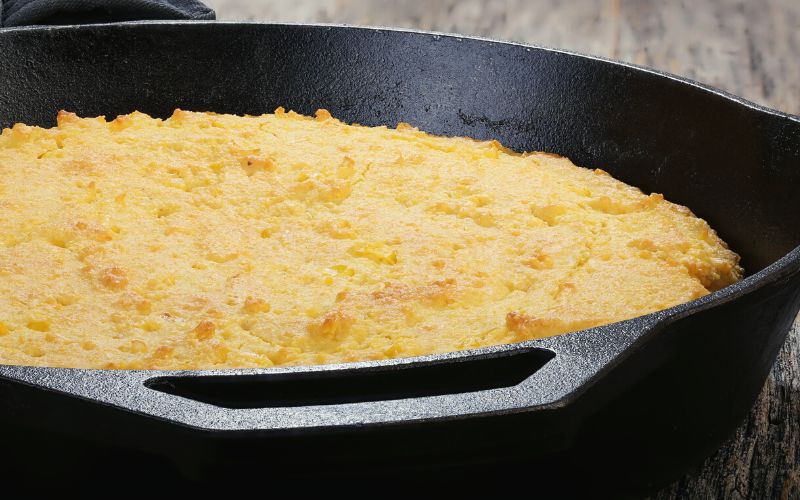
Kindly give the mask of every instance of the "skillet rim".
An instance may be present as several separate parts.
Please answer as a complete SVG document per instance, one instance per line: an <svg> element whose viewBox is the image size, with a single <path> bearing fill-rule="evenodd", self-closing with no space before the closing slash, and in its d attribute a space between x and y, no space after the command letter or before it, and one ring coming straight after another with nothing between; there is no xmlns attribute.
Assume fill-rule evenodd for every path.
<svg viewBox="0 0 800 500"><path fill-rule="evenodd" d="M79 30L98 28L145 25L231 25L303 27L348 29L380 32L384 31L451 38L458 40L471 40L519 47L525 49L541 50L595 60L646 72L692 86L735 102L748 108L783 118L787 118L800 123L800 116L763 105L711 85L663 70L617 59L561 48L477 35L468 35L457 33L378 25L357 25L345 23L331 23L317 22L313 23L293 22L267 22L244 20L141 20L86 24L42 25L0 27L0 36L7 32L36 31Z"/></svg>

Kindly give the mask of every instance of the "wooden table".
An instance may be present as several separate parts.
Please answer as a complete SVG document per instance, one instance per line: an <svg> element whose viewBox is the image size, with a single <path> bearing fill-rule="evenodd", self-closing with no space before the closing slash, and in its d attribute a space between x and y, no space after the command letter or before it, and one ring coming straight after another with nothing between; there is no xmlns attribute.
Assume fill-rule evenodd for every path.
<svg viewBox="0 0 800 500"><path fill-rule="evenodd" d="M206 0L217 11L219 20L326 22L403 27L486 36L572 50L647 65L710 84L763 105L800 115L800 0L764 1L707 0L698 2L680 2L605 0L568 1L550 0L430 0L426 1L390 0L298 0L289 1ZM729 443L707 460L700 471L677 482L657 494L655 498L800 498L800 324L796 323L751 414Z"/></svg>

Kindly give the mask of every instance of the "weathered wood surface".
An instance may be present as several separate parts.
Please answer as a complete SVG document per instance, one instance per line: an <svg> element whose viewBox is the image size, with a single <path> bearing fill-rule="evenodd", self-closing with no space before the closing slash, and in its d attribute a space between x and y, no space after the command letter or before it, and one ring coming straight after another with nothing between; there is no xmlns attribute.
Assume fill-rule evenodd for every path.
<svg viewBox="0 0 800 500"><path fill-rule="evenodd" d="M377 0L296 0L290 1L206 0L217 11L219 20L326 22L405 27L486 36L572 50L642 64L686 76L782 111L800 114L800 0L762 1L732 0L676 1L592 0L580 1L538 0L435 0L431 1ZM752 412L733 439L707 461L696 475L684 478L659 493L655 498L800 498L800 324L796 323Z"/></svg>

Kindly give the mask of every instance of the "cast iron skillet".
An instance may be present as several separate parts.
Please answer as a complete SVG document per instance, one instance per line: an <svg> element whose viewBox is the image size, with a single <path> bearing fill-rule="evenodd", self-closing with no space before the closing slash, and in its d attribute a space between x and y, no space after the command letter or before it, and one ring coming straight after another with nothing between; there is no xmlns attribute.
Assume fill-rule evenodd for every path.
<svg viewBox="0 0 800 500"><path fill-rule="evenodd" d="M578 165L603 168L621 180L683 204L708 221L742 258L748 275L742 282L692 302L639 318L558 337L465 352L388 361L292 368L177 372L161 371L110 371L0 366L0 432L19 465L27 453L40 465L50 451L69 446L69 461L59 456L57 472L37 464L37 473L57 473L92 462L109 476L145 463L151 475L179 473L196 480L256 472L280 479L290 475L346 477L406 474L444 478L467 472L520 474L540 492L552 487L563 493L579 487L624 487L627 493L641 493L677 478L720 445L743 419L758 393L800 305L800 197L800 120L693 82L630 65L554 50L471 38L399 30L311 25L152 22L0 30L0 127L19 122L51 126L59 108L85 116L114 115L138 110L165 118L176 108L256 115L282 106L308 114L323 106L340 119L369 125L411 123L430 133L497 139L517 151L544 150L568 156Z"/></svg>

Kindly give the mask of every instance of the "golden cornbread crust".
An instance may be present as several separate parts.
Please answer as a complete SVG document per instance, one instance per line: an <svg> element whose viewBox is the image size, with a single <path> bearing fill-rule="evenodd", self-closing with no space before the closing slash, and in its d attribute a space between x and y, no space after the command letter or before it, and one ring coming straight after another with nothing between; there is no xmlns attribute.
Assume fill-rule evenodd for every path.
<svg viewBox="0 0 800 500"><path fill-rule="evenodd" d="M18 124L0 135L0 364L137 369L189 369L312 364L393 358L458 350L554 335L638 316L700 297L741 278L738 258L708 225L685 208L617 181L602 171L579 168L565 158L543 153L516 154L496 142L432 136L403 123L394 129L343 124L321 109L314 119L279 109L273 114L242 116L180 111L164 121L136 112L109 121L60 112L57 127L46 129Z"/></svg>

